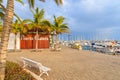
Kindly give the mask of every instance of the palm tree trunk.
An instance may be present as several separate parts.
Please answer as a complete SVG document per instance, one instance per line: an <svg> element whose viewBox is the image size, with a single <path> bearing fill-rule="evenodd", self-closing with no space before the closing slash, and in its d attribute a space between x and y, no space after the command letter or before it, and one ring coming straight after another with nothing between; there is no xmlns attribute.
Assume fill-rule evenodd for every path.
<svg viewBox="0 0 120 80"><path fill-rule="evenodd" d="M14 8L14 0L7 0L7 4L6 13L4 19L4 25L3 23L4 28L2 32L2 39L0 49L0 80L4 80L5 76L5 70L6 58L7 48L9 36L10 26L11 23L13 18Z"/></svg>
<svg viewBox="0 0 120 80"><path fill-rule="evenodd" d="M14 42L15 40L14 49L15 53L16 51L16 42L17 44L16 40L17 36L16 35L18 34L15 34L15 38Z"/></svg>
<svg viewBox="0 0 120 80"><path fill-rule="evenodd" d="M39 37L38 33L38 29L36 32L36 53L38 50L38 40Z"/></svg>

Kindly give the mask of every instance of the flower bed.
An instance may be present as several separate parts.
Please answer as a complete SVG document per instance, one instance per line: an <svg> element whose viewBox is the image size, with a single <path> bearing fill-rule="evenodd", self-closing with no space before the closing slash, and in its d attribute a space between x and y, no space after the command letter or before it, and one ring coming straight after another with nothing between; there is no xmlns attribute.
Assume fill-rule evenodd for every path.
<svg viewBox="0 0 120 80"><path fill-rule="evenodd" d="M5 78L5 80L35 80L29 73L25 72L19 64L12 62L8 62L7 60L6 65Z"/></svg>

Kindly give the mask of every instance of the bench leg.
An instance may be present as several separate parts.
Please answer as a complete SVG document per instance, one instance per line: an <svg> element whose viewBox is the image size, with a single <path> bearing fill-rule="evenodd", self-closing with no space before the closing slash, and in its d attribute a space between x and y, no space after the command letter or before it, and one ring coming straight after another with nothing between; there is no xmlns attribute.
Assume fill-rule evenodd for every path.
<svg viewBox="0 0 120 80"><path fill-rule="evenodd" d="M38 75L41 77L44 73L43 72L39 74L41 75Z"/></svg>
<svg viewBox="0 0 120 80"><path fill-rule="evenodd" d="M48 77L50 75L46 72L45 72Z"/></svg>
<svg viewBox="0 0 120 80"><path fill-rule="evenodd" d="M41 75L46 74L48 76L50 75L46 72L42 72L39 76L43 76Z"/></svg>
<svg viewBox="0 0 120 80"><path fill-rule="evenodd" d="M24 69L27 65L24 60L23 62L23 67Z"/></svg>

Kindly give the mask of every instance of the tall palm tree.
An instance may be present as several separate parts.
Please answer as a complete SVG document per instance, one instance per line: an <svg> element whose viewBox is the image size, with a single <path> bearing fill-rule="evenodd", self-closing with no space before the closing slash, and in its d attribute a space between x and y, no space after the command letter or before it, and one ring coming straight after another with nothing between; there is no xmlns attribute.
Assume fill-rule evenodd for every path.
<svg viewBox="0 0 120 80"><path fill-rule="evenodd" d="M34 19L33 20L32 27L33 25L33 30L36 31L36 37L35 35L36 41L36 52L38 48L38 41L39 35L38 35L41 30L43 22L44 14L44 10L43 9L39 10L39 8L36 8L34 12L32 11Z"/></svg>
<svg viewBox="0 0 120 80"><path fill-rule="evenodd" d="M21 20L20 17L18 21L18 19L16 20L14 20L16 21L12 23L11 28L11 32L15 34L15 48L14 48L16 52L16 36L19 32L22 36L22 34L26 34L28 31L29 30L31 29L31 26L28 24L31 23L31 20L27 19Z"/></svg>
<svg viewBox="0 0 120 80"><path fill-rule="evenodd" d="M55 50L57 48L59 40L58 38L58 34L67 33L71 32L69 30L69 28L66 23L64 23L65 18L61 16L58 17L54 16L54 22L53 26L56 38L56 45Z"/></svg>
<svg viewBox="0 0 120 80"><path fill-rule="evenodd" d="M4 80L5 75L5 71L6 57L7 48L9 35L10 26L13 19L14 9L14 0L7 0L7 7L5 13L6 13L4 17L4 21L3 26L4 28L2 34L2 40L0 50L0 80ZM34 1L36 0L28 0L29 5L32 7L34 7ZM58 4L61 4L62 2L62 0L56 0L54 1ZM16 0L20 2L23 0ZM4 0L0 0L0 4L2 1ZM46 1L44 0L39 0L42 1Z"/></svg>
<svg viewBox="0 0 120 80"><path fill-rule="evenodd" d="M14 2L13 0L8 0L7 5L7 7L5 13L6 13L4 17L4 23L3 24L4 28L3 26L2 39L0 49L0 80L4 80L5 74L5 68L6 60L6 56L8 41L9 35L10 25L12 21L13 18L14 8L13 9L14 5L13 6Z"/></svg>
<svg viewBox="0 0 120 80"><path fill-rule="evenodd" d="M17 19L16 21L12 23L11 28L11 32L15 34L15 41L14 39L15 42L14 49L16 52L16 36L20 31L19 21Z"/></svg>
<svg viewBox="0 0 120 80"><path fill-rule="evenodd" d="M41 29L43 33L41 34L49 34L50 42L50 46L53 47L53 42L54 42L53 38L53 34L54 30L53 25L50 21L46 20L43 20L42 27Z"/></svg>
<svg viewBox="0 0 120 80"><path fill-rule="evenodd" d="M39 35L38 37L39 32L41 34L50 34L53 30L52 23L51 25L50 21L43 19L44 17L44 10L42 10L44 9L40 10L37 8L36 8L34 13L32 10L33 16L34 14L34 19L32 24L34 32L35 30L36 32L36 52L38 48L38 39Z"/></svg>
<svg viewBox="0 0 120 80"><path fill-rule="evenodd" d="M20 33L21 35L29 33L27 32L33 28L34 27L30 24L33 22L29 19L23 19L25 20L21 20L19 21Z"/></svg>

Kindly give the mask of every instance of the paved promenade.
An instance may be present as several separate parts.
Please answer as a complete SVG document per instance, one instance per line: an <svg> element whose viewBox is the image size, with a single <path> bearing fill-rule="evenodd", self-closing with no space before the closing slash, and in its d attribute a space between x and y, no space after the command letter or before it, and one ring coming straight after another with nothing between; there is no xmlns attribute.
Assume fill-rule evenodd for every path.
<svg viewBox="0 0 120 80"><path fill-rule="evenodd" d="M73 49L68 48L64 48L59 52L47 50L44 50L40 52L32 52L32 50L23 50L20 52L9 52L7 55L7 59L11 61L19 62L21 61L20 57L24 57L29 58L42 63L42 64L51 68L52 69L49 73L49 77L45 78L45 80L120 80L120 56L107 55L94 52L84 51L80 51Z"/></svg>

